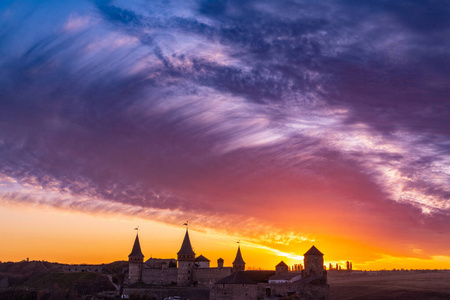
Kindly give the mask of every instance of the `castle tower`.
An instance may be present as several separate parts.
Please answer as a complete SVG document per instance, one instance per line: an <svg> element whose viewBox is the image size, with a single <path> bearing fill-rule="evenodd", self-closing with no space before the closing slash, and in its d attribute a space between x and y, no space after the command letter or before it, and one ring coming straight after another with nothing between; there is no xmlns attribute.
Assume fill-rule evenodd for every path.
<svg viewBox="0 0 450 300"><path fill-rule="evenodd" d="M280 263L276 265L275 270L276 268L276 274L287 273L289 270L289 268L287 264L282 261Z"/></svg>
<svg viewBox="0 0 450 300"><path fill-rule="evenodd" d="M135 240L132 250L128 257L129 257L129 270L128 279L130 284L133 283L141 281L142 270L144 257L141 250L138 234L137 233Z"/></svg>
<svg viewBox="0 0 450 300"><path fill-rule="evenodd" d="M180 250L177 254L178 262L178 280L177 285L182 286L189 286L192 281L192 279L195 257L195 253L192 248L187 227L186 229L186 233Z"/></svg>
<svg viewBox="0 0 450 300"><path fill-rule="evenodd" d="M240 249L240 245L238 246L238 250L236 256L236 257L232 264L233 264L233 271L244 271L245 269L245 263L242 257Z"/></svg>
<svg viewBox="0 0 450 300"><path fill-rule="evenodd" d="M321 276L326 277L326 272L324 269L323 263L324 263L323 257L323 253L322 253L314 246L313 246L304 254L304 258L305 272L304 270L305 277L316 276Z"/></svg>

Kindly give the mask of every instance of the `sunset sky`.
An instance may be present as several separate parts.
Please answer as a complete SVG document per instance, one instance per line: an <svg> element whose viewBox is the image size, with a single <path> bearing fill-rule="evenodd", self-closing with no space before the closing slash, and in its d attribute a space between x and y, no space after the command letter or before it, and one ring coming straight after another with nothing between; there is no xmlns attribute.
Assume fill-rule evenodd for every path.
<svg viewBox="0 0 450 300"><path fill-rule="evenodd" d="M427 268L450 268L450 5L444 1L260 1L156 1L0 1L0 236L0 261L29 259L76 263L102 263L128 259L137 227L145 257L175 258L184 236L184 223L187 219L194 251L209 258L213 267L220 256L231 266L239 239L246 267L272 269L281 259L290 265L302 262L302 256L313 244L324 254L325 264L351 261L356 269Z"/></svg>

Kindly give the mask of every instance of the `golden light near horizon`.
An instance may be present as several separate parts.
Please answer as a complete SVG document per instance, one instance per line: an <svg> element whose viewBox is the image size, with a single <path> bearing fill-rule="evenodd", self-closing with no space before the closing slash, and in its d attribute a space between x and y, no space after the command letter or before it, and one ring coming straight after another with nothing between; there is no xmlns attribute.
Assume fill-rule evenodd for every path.
<svg viewBox="0 0 450 300"><path fill-rule="evenodd" d="M19 261L25 259L77 264L83 263L98 264L127 259L136 233L133 229L138 225L142 250L146 258L176 258L184 233L184 227L165 224L140 218L117 216L101 216L83 213L77 213L54 209L44 209L33 207L1 205L0 218L11 226L0 228L6 246L0 249L1 261ZM434 268L441 269L450 267L450 258L443 256L424 259L409 257L396 257L386 254L376 258L352 256L353 251L370 251L369 248L356 248L350 243L351 251L342 246L336 254L333 250L333 245L326 242L330 238L325 238L323 242L320 238L315 244L325 254L324 263L327 268L330 262L334 266L338 263L344 268L347 260L352 261L354 269L368 270L387 269L401 269ZM261 269L272 270L281 260L290 265L303 264L303 254L312 244L308 241L301 247L292 248L289 253L272 247L247 241L241 236L241 250L248 269ZM213 230L195 230L195 224L191 223L190 230L191 241L197 255L202 254L211 260L211 265L214 266L219 256L225 260L225 265L231 265L236 253L237 245L237 236L232 236ZM342 253L350 253L345 258ZM15 234L10 233L13 226Z"/></svg>
<svg viewBox="0 0 450 300"><path fill-rule="evenodd" d="M32 260L44 260L71 264L90 263L97 264L111 262L117 260L127 260L136 232L132 230L139 224L139 232L142 250L147 259L151 257L160 258L174 258L180 247L185 227L169 225L138 218L119 216L110 216L106 217L81 213L68 212L55 209L46 209L18 206L2 206L0 217L15 228L15 235L10 234L9 229L4 227L0 229L0 233L5 237L5 243L10 246L0 249L0 256L5 260L19 261L28 258ZM198 255L202 254L211 258L212 262L220 257L225 259L226 264L230 265L234 258L236 250L235 236L228 236L217 232L209 233L193 230L191 225L191 240ZM280 259L289 259L293 261L292 254L284 253L268 247L243 241L241 245L248 265L254 269L265 268L269 269L278 263ZM294 258L303 258L299 256Z"/></svg>

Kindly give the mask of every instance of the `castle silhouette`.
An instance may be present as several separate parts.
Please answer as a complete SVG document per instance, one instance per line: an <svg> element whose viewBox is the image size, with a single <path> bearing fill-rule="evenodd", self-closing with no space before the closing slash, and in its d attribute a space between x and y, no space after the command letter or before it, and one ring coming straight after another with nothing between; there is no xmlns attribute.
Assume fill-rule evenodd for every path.
<svg viewBox="0 0 450 300"><path fill-rule="evenodd" d="M137 232L132 250L128 257L129 267L125 282L130 288L137 284L144 284L150 287L161 286L169 287L206 288L210 289L210 299L258 299L272 295L288 296L295 294L309 294L314 300L316 295L321 299L329 299L329 286L327 282L327 272L324 267L323 254L313 245L304 255L304 268L301 266L291 270L282 260L273 270L266 271L246 270L239 243L232 267L224 267L224 262L222 258L217 259L217 267L210 267L210 260L202 255L196 256L191 244L188 228L186 228L186 232L176 259L161 259L151 258L144 262L144 256L140 247L139 236Z"/></svg>

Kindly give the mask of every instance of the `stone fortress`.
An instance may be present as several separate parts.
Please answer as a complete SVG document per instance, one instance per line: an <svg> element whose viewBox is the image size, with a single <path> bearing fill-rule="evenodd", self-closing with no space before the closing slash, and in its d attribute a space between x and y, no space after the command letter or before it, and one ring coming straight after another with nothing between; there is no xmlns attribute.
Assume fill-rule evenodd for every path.
<svg viewBox="0 0 450 300"><path fill-rule="evenodd" d="M156 298L171 298L160 296L183 293L185 299L211 299L215 300L236 299L277 299L289 297L293 299L331 299L327 282L327 272L324 267L323 254L313 245L304 255L304 266L298 265L290 270L288 266L282 261L272 270L267 271L245 270L245 265L239 244L232 267L223 267L224 261L221 257L217 261L217 267L210 267L210 260L202 255L196 256L190 241L188 229L187 229L180 249L177 254L177 259L159 259L151 258L144 262L144 256L141 250L138 233L136 236L134 244L128 260L129 264L128 274L125 281L127 286L126 290L128 294L136 293L150 295Z"/></svg>

